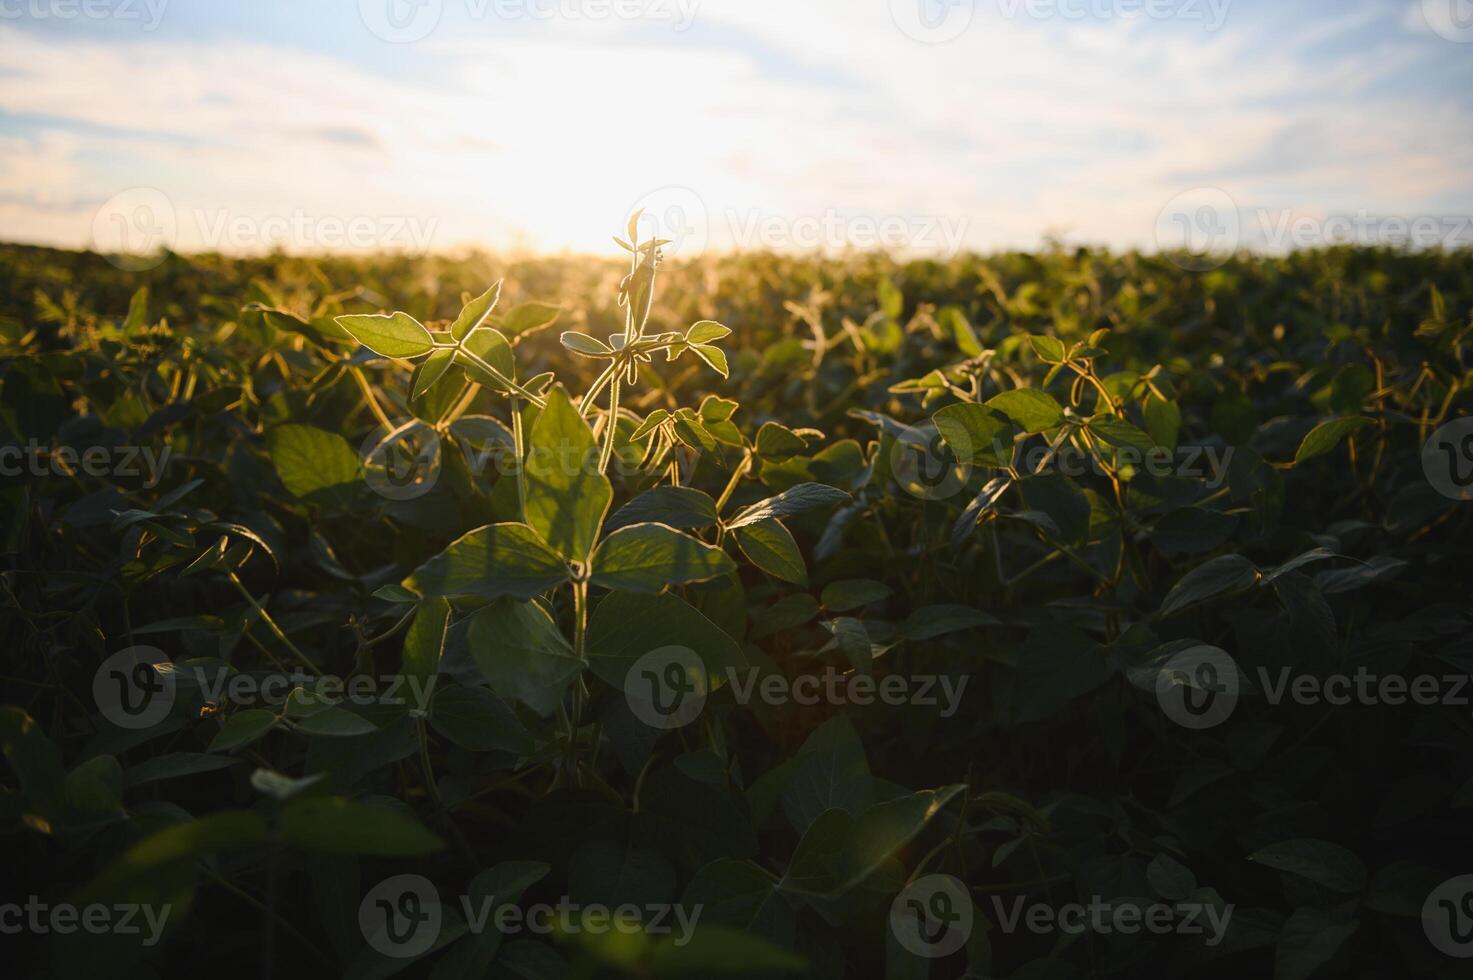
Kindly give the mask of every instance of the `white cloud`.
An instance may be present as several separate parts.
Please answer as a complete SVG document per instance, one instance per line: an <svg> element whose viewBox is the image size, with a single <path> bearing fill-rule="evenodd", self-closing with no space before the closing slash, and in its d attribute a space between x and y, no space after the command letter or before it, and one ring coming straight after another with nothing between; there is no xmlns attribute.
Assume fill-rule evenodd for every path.
<svg viewBox="0 0 1473 980"><path fill-rule="evenodd" d="M206 42L159 35L131 43L49 38L0 27L0 68L15 75L0 90L0 112L46 121L38 135L10 139L0 173L0 208L12 236L78 245L88 243L94 212L55 202L101 202L129 185L158 186L180 214L179 248L208 247L221 214L259 221L270 216L411 218L432 229L435 248L470 242L602 250L630 205L666 184L693 189L711 222L711 245L726 246L754 214L783 223L839 215L841 235L856 216L948 219L965 224L971 247L1033 246L1045 230L1062 228L1078 239L1149 247L1160 207L1192 184L1223 186L1241 205L1427 213L1453 199L1472 209L1462 178L1473 162L1469 113L1452 102L1428 105L1413 94L1381 95L1383 81L1416 68L1420 42L1402 34L1354 56L1308 58L1307 48L1365 27L1366 11L1267 37L1231 8L1222 31L1124 20L1085 22L1007 18L985 3L964 35L941 46L916 42L897 29L887 3L850 0L705 0L690 34L628 32L623 24L586 22L483 40L434 36L380 71L324 54L245 41Z"/></svg>

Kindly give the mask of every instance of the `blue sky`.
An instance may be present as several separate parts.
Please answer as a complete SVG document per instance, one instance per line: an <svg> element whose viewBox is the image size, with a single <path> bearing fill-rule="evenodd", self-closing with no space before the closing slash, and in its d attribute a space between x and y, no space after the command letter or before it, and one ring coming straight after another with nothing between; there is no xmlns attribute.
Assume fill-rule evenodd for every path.
<svg viewBox="0 0 1473 980"><path fill-rule="evenodd" d="M921 253L1036 246L1047 236L1124 247L1241 244L1274 250L1345 235L1373 241L1419 226L1427 243L1473 240L1473 41L1472 0L600 0L0 0L0 237L70 246L219 248L231 251L459 247L601 250L632 208L644 205L683 255L733 247L813 248L882 247Z"/></svg>

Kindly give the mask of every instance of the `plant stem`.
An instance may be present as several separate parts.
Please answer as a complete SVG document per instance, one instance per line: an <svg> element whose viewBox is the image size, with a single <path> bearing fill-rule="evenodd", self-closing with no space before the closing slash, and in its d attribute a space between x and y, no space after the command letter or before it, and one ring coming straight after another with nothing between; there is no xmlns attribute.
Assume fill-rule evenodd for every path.
<svg viewBox="0 0 1473 980"><path fill-rule="evenodd" d="M511 411L512 433L514 444L515 470L518 494L518 511L521 518L525 522L527 491L525 465L526 454L523 426L521 399L514 397L510 400Z"/></svg>
<svg viewBox="0 0 1473 980"><path fill-rule="evenodd" d="M617 428L620 394L620 373L615 373L610 382L610 388L609 411L606 430L604 434L604 444L600 455L599 470L601 474L606 471L612 454Z"/></svg>
<svg viewBox="0 0 1473 980"><path fill-rule="evenodd" d="M483 370L497 382L511 392L529 401L540 409L545 407L545 402L539 396L507 377L503 373L469 350L460 347L458 354L463 355L475 365Z"/></svg>
<svg viewBox="0 0 1473 980"><path fill-rule="evenodd" d="M387 431L392 431L395 427L390 421L380 405L376 396L363 373L362 369L353 365L349 370L361 391L369 407L380 425Z"/></svg>
<svg viewBox="0 0 1473 980"><path fill-rule="evenodd" d="M305 666L315 674L321 676L321 671L315 664L300 651L265 609L245 587L236 574L232 571L228 573L229 579L236 588L248 602L277 637Z"/></svg>

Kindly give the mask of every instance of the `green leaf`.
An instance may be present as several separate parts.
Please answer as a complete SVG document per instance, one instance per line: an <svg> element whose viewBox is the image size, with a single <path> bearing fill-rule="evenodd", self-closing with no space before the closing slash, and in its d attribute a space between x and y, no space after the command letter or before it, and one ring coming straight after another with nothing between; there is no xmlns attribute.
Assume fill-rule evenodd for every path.
<svg viewBox="0 0 1473 980"><path fill-rule="evenodd" d="M842 716L836 716L815 729L802 746L794 760L794 768L781 797L784 811L796 831L803 835L828 811L838 808L855 818L874 802L874 787L863 745L852 724Z"/></svg>
<svg viewBox="0 0 1473 980"><path fill-rule="evenodd" d="M122 809L123 771L116 758L110 755L98 755L79 764L67 774L64 783L64 795L70 808L91 815L118 814Z"/></svg>
<svg viewBox="0 0 1473 980"><path fill-rule="evenodd" d="M734 572L737 566L723 551L662 524L643 523L621 529L606 537L595 552L592 563L592 583L597 586L624 591L658 593L668 586L704 581Z"/></svg>
<svg viewBox="0 0 1473 980"><path fill-rule="evenodd" d="M360 314L337 316L334 321L363 346L382 356L394 358L412 358L430 352L434 347L432 335L418 320L403 311L390 314Z"/></svg>
<svg viewBox="0 0 1473 980"><path fill-rule="evenodd" d="M933 424L957 460L964 463L999 466L1010 462L1013 448L1012 423L1007 417L982 405L971 403L960 403L938 410L932 417Z"/></svg>
<svg viewBox="0 0 1473 980"><path fill-rule="evenodd" d="M405 635L402 657L402 673L407 678L415 678L419 683L419 689L423 690L429 678L437 674L447 635L451 610L450 604L444 597L434 597L425 600L416 612Z"/></svg>
<svg viewBox="0 0 1473 980"><path fill-rule="evenodd" d="M347 442L339 435L306 425L290 423L273 428L267 435L267 448L276 471L283 484L294 496L319 504L343 505L350 501L360 479L360 461Z"/></svg>
<svg viewBox="0 0 1473 980"><path fill-rule="evenodd" d="M210 752L223 752L253 743L265 735L275 725L277 715L272 711L264 709L247 709L236 712L229 716L219 733L213 738L208 747Z"/></svg>
<svg viewBox="0 0 1473 980"><path fill-rule="evenodd" d="M647 653L668 646L681 646L692 650L701 660L713 685L724 684L728 668L740 670L747 667L747 660L741 649L731 637L684 600L670 593L655 595L612 592L595 607L588 626L587 643L590 669L602 680L618 689L622 687L631 664Z"/></svg>
<svg viewBox="0 0 1473 980"><path fill-rule="evenodd" d="M955 632L978 627L998 624L999 620L993 615L972 607L953 604L938 604L922 607L913 611L901 625L901 634L906 640L916 642Z"/></svg>
<svg viewBox="0 0 1473 980"><path fill-rule="evenodd" d="M569 579L567 563L547 547L533 529L524 524L509 523L490 525L469 532L415 570L403 583L405 587L426 598L468 596L492 599L507 595L526 600Z"/></svg>
<svg viewBox="0 0 1473 980"><path fill-rule="evenodd" d="M660 486L641 493L611 515L604 525L604 534L611 534L618 529L641 523L654 522L686 530L699 530L716 524L717 516L713 500L706 492L687 487Z"/></svg>
<svg viewBox="0 0 1473 980"><path fill-rule="evenodd" d="M238 760L226 757L194 752L173 752L153 757L131 767L126 773L126 782L130 789L153 782L222 769L236 764Z"/></svg>
<svg viewBox="0 0 1473 980"><path fill-rule="evenodd" d="M419 399L444 376L454 362L455 354L453 350L446 348L433 351L427 358L416 366L411 385L411 400Z"/></svg>
<svg viewBox="0 0 1473 980"><path fill-rule="evenodd" d="M686 908L703 908L702 922L743 930L784 946L791 946L795 930L795 913L778 893L777 884L769 873L750 861L735 859L718 859L698 869L681 897L681 904Z"/></svg>
<svg viewBox="0 0 1473 980"><path fill-rule="evenodd" d="M767 421L759 427L755 442L756 453L765 459L781 462L807 450L807 441L792 430L777 422Z"/></svg>
<svg viewBox="0 0 1473 980"><path fill-rule="evenodd" d="M891 595L893 590L883 583L867 579L838 580L824 587L821 596L822 606L833 612L847 612L881 600Z"/></svg>
<svg viewBox="0 0 1473 980"><path fill-rule="evenodd" d="M709 320L703 320L692 325L687 331L684 340L692 345L709 343L729 336L732 331L721 323Z"/></svg>
<svg viewBox="0 0 1473 980"><path fill-rule="evenodd" d="M515 380L516 370L514 355L506 338L497 330L489 326L481 326L461 342L462 349L474 354L506 378ZM492 374L468 359L463 352L457 352L456 360L473 380L497 391L507 391L507 387Z"/></svg>
<svg viewBox="0 0 1473 980"><path fill-rule="evenodd" d="M1109 662L1096 644L1073 627L1059 624L1046 624L1031 631L1018 653L1012 699L1014 719L1019 722L1039 721L1053 717L1072 700L1096 689L1109 677Z"/></svg>
<svg viewBox="0 0 1473 980"><path fill-rule="evenodd" d="M546 406L538 415L531 433L526 466L527 482L526 520L552 549L570 560L586 562L595 545L600 527L612 501L612 484L598 469L598 449L592 433L559 384L547 393Z"/></svg>
<svg viewBox="0 0 1473 980"><path fill-rule="evenodd" d="M1305 980L1331 959L1358 928L1358 920L1344 918L1331 911L1305 906L1296 909L1284 925L1280 933L1275 956L1275 980Z"/></svg>
<svg viewBox="0 0 1473 980"><path fill-rule="evenodd" d="M1172 450L1176 450L1181 423L1181 410L1174 400L1161 399L1152 394L1147 399L1143 409L1148 431L1152 440L1157 444Z"/></svg>
<svg viewBox="0 0 1473 980"><path fill-rule="evenodd" d="M849 501L851 497L848 493L835 487L817 483L810 482L799 484L763 501L746 507L725 524L729 531L760 522L801 512L808 509Z"/></svg>
<svg viewBox="0 0 1473 980"><path fill-rule="evenodd" d="M518 755L529 755L535 748L533 740L511 706L484 687L467 687L455 684L438 685L431 701L430 722L435 730L456 745L475 752L505 751Z"/></svg>
<svg viewBox="0 0 1473 980"><path fill-rule="evenodd" d="M1215 558L1191 570L1168 592L1159 612L1160 617L1169 616L1188 607L1210 599L1246 590L1254 585L1258 578L1258 570L1254 563L1241 555L1231 554Z"/></svg>
<svg viewBox="0 0 1473 980"><path fill-rule="evenodd" d="M376 726L362 717L341 707L330 707L293 722L299 730L309 735L328 737L355 737L374 733L378 730Z"/></svg>
<svg viewBox="0 0 1473 980"><path fill-rule="evenodd" d="M1197 889L1197 880L1192 871L1167 853L1161 853L1151 860L1146 870L1147 880L1160 897L1173 901L1183 901L1190 897Z"/></svg>
<svg viewBox="0 0 1473 980"><path fill-rule="evenodd" d="M1306 435L1297 449L1294 460L1296 465L1331 451L1345 438L1362 428L1373 423L1373 419L1363 416L1351 416L1332 420L1319 424Z"/></svg>
<svg viewBox="0 0 1473 980"><path fill-rule="evenodd" d="M1031 434L1041 432L1061 425L1064 420L1062 408L1053 397L1040 389L1022 388L1004 392L986 401L986 406L1002 413L1025 432Z"/></svg>
<svg viewBox="0 0 1473 980"><path fill-rule="evenodd" d="M1150 436L1132 423L1123 418L1113 415L1099 415L1090 419L1087 424L1089 432L1107 444L1117 448L1129 448L1143 451L1155 448L1155 443Z"/></svg>
<svg viewBox="0 0 1473 980"><path fill-rule="evenodd" d="M594 337L577 331L566 331L561 334L559 339L562 346L576 354L592 357L611 357L615 351L606 344Z"/></svg>
<svg viewBox="0 0 1473 980"><path fill-rule="evenodd" d="M1048 364L1063 364L1066 359L1066 349L1062 341L1051 336L1034 334L1027 337L1036 357Z"/></svg>
<svg viewBox="0 0 1473 980"><path fill-rule="evenodd" d="M865 880L917 836L936 815L966 788L962 785L949 785L936 790L923 790L910 795L876 804L858 817L848 835L838 863L839 883L835 891L842 892Z"/></svg>
<svg viewBox="0 0 1473 980"><path fill-rule="evenodd" d="M738 527L734 533L738 546L750 561L766 573L784 581L807 586L807 572L803 557L796 541L786 527L776 520L769 519Z"/></svg>
<svg viewBox="0 0 1473 980"><path fill-rule="evenodd" d="M729 366L725 352L714 346L695 344L690 349L708 365L716 371L724 378L729 377Z"/></svg>
<svg viewBox="0 0 1473 980"><path fill-rule="evenodd" d="M942 307L937 316L938 324L949 333L960 352L967 358L976 358L982 354L983 349L975 331L967 320L962 310L953 306Z"/></svg>
<svg viewBox="0 0 1473 980"><path fill-rule="evenodd" d="M1166 514L1151 531L1151 540L1164 553L1171 556L1200 554L1218 548L1231 537L1239 522L1238 516L1198 507L1186 507L1176 509Z"/></svg>
<svg viewBox="0 0 1473 980"><path fill-rule="evenodd" d="M530 333L550 327L557 319L562 311L560 306L536 301L520 304L507 312L500 322L501 329L506 333L513 336Z"/></svg>
<svg viewBox="0 0 1473 980"><path fill-rule="evenodd" d="M1354 853L1339 845L1319 839L1293 839L1269 845L1249 855L1248 860L1312 881L1334 891L1349 894L1357 894L1364 890L1367 878L1366 866Z"/></svg>
<svg viewBox="0 0 1473 980"><path fill-rule="evenodd" d="M450 328L451 335L455 341L462 341L475 330L484 323L498 301L502 290L503 282L499 280L486 291L466 304Z"/></svg>
<svg viewBox="0 0 1473 980"><path fill-rule="evenodd" d="M291 800L282 809L279 822L279 832L283 842L310 852L358 854L385 857L413 857L426 855L443 849L444 843L409 813L336 797L308 797Z"/></svg>
<svg viewBox="0 0 1473 980"><path fill-rule="evenodd" d="M470 621L468 643L471 654L492 691L504 698L523 702L541 715L549 715L556 709L568 685L583 667L552 618L537 604L504 597L479 610Z"/></svg>

